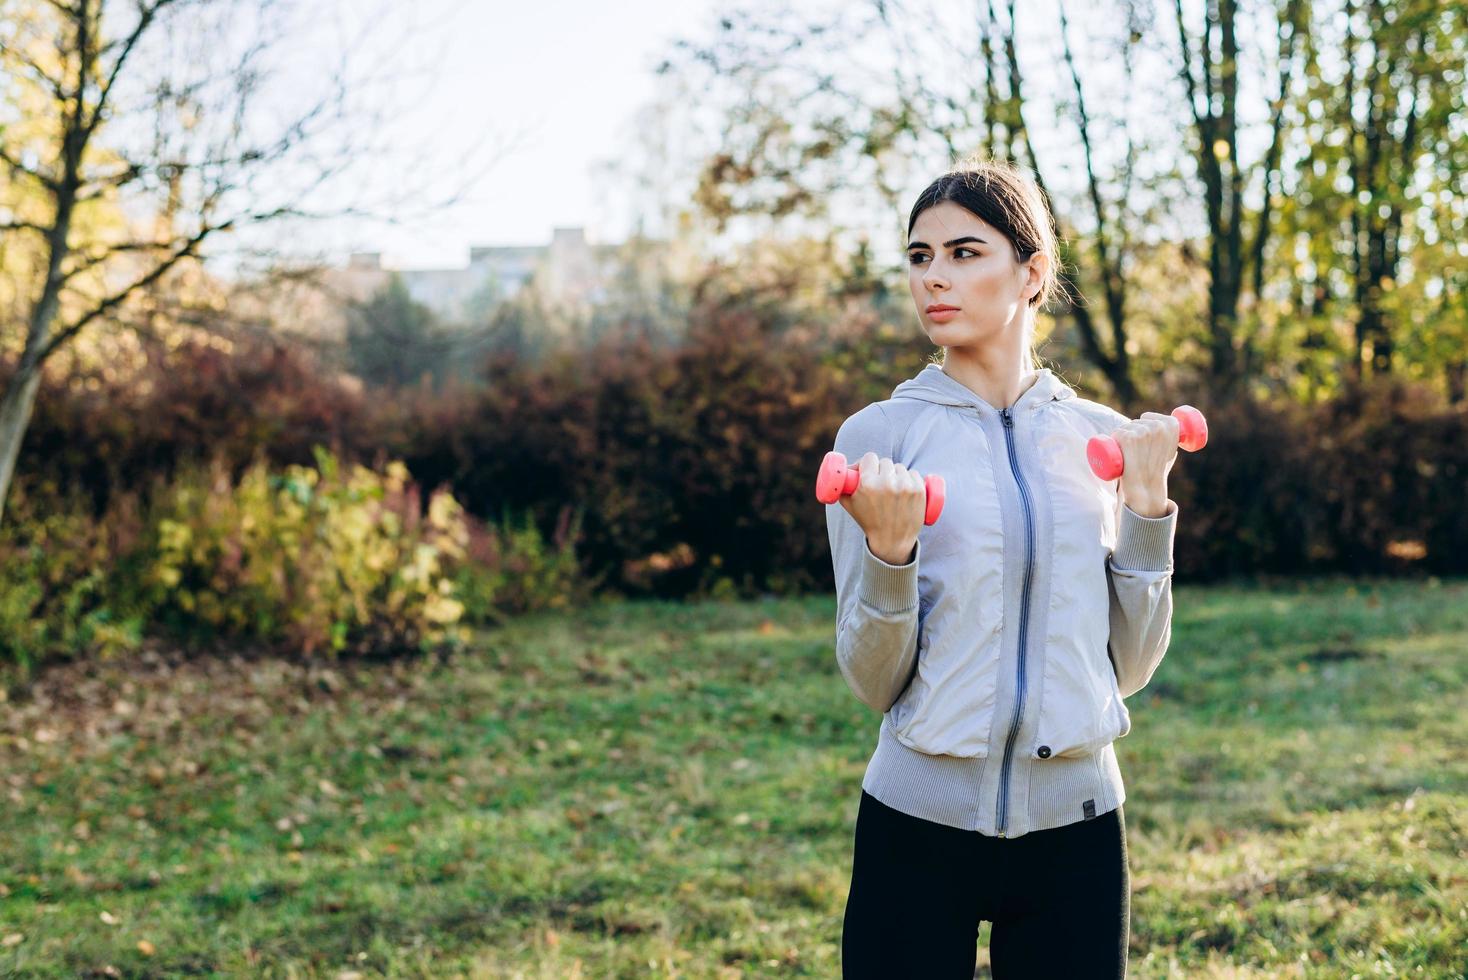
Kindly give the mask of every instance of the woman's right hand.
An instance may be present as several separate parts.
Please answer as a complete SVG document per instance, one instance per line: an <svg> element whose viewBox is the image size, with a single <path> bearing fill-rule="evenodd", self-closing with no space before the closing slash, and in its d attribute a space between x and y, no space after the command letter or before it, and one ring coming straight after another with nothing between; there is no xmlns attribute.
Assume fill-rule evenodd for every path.
<svg viewBox="0 0 1468 980"><path fill-rule="evenodd" d="M906 565L910 560L924 521L927 495L925 481L919 473L887 458L878 458L875 452L868 452L856 463L860 474L859 485L853 493L839 498L839 502L865 532L868 546L876 557L891 565Z"/></svg>

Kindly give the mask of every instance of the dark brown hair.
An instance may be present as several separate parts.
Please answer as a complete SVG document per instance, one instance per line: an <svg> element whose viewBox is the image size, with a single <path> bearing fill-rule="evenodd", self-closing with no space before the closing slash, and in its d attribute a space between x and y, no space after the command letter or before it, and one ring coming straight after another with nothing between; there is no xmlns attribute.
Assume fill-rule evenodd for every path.
<svg viewBox="0 0 1468 980"><path fill-rule="evenodd" d="M1037 184L1028 172L1006 161L970 157L961 161L950 171L937 178L920 194L912 208L908 228L909 238L919 213L943 201L951 201L981 218L1007 237L1018 262L1024 262L1037 252L1043 252L1050 259L1040 289L1028 302L1031 307L1042 307L1066 290L1059 276L1061 266L1053 215ZM1039 360L1032 350L1032 356L1038 368Z"/></svg>

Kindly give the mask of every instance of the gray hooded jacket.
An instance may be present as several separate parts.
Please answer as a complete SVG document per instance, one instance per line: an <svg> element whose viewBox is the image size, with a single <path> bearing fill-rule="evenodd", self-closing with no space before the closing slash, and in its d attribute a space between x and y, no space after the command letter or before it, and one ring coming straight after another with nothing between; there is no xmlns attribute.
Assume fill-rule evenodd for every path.
<svg viewBox="0 0 1468 980"><path fill-rule="evenodd" d="M1012 837L1099 816L1126 799L1112 743L1131 729L1124 698L1147 685L1170 641L1172 550L1177 508L1171 499L1165 517L1145 519L1120 503L1118 481L1102 481L1090 471L1085 452L1089 437L1112 432L1128 419L1109 407L1082 398L1046 368L1009 409L996 408L931 363L882 402L872 403L843 422L833 446L853 464L868 451L946 480L947 500L938 522L921 529L911 562L896 567L872 555L861 528L839 503L826 507L837 592L836 658L842 675L858 700L883 713L877 744L861 785L881 802L917 817L993 836Z"/></svg>

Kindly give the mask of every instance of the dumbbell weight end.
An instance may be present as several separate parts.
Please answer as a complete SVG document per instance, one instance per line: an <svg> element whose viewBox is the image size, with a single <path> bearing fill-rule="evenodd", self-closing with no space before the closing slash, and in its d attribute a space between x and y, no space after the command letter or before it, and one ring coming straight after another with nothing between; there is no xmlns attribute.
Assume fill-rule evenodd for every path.
<svg viewBox="0 0 1468 980"><path fill-rule="evenodd" d="M1124 471L1124 460L1119 444L1109 434L1091 437L1087 444L1087 456L1090 467L1099 478L1109 481L1119 478ZM1174 409L1170 414L1179 420L1179 447L1190 452L1195 452L1204 447L1209 439L1206 419L1198 409L1184 404Z"/></svg>
<svg viewBox="0 0 1468 980"><path fill-rule="evenodd" d="M834 504L841 496L853 493L859 487L860 471L855 467L849 466L843 454L833 451L827 453L821 465L816 482L816 497L822 504ZM924 521L925 525L933 525L941 513L946 496L946 487L943 477L931 473L924 480L927 495Z"/></svg>

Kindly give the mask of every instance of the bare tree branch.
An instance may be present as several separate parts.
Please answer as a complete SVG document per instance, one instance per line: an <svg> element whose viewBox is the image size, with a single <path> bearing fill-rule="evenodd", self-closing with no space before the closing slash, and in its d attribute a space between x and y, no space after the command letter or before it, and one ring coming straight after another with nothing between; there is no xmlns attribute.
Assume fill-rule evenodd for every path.
<svg viewBox="0 0 1468 980"><path fill-rule="evenodd" d="M172 4L176 0L156 0L151 4L138 3L138 21L131 32L123 42L106 80L102 85L97 101L92 109L90 118L83 124L84 139L90 137L105 114L113 87L126 64L134 48L153 22L158 13Z"/></svg>
<svg viewBox="0 0 1468 980"><path fill-rule="evenodd" d="M1263 297L1265 272L1264 252L1272 229L1273 209L1284 139L1284 116L1291 85L1295 41L1300 29L1300 0L1289 0L1280 16L1278 34L1279 85L1271 109L1271 141L1263 163L1263 203L1257 215L1249 256L1252 269L1252 289L1256 305ZM1248 344L1244 350L1243 374L1250 375L1256 369L1254 344Z"/></svg>
<svg viewBox="0 0 1468 980"><path fill-rule="evenodd" d="M58 186L52 178L26 165L11 155L4 147L0 145L0 162L4 163L13 174L31 178L50 190L54 190Z"/></svg>
<svg viewBox="0 0 1468 980"><path fill-rule="evenodd" d="M0 44L0 50L6 53L31 70L39 81L59 100L63 100L68 97L62 81L55 78L26 53L23 48L11 45Z"/></svg>
<svg viewBox="0 0 1468 980"><path fill-rule="evenodd" d="M1088 116L1081 79L1071 49L1068 25L1063 0L1059 5L1060 29L1064 59L1069 69L1074 87L1089 195L1096 221L1094 244L1101 283L1111 326L1113 353L1108 355L1099 348L1095 329L1088 318L1080 322L1080 333L1093 361L1100 367L1123 400L1130 401L1135 393L1130 379L1129 356L1126 348L1125 305L1126 284L1120 268L1120 252L1113 252L1109 240L1108 217L1095 164Z"/></svg>
<svg viewBox="0 0 1468 980"><path fill-rule="evenodd" d="M18 230L31 231L44 236L51 230L48 226L33 222L10 218L0 223L0 230Z"/></svg>
<svg viewBox="0 0 1468 980"><path fill-rule="evenodd" d="M183 259L195 255L198 247L208 235L226 227L222 225L215 227L206 227L188 240L183 247L175 250L147 273L100 302L69 325L55 333L41 349L39 359L44 361L88 324L121 304L132 294L151 285L162 277Z"/></svg>
<svg viewBox="0 0 1468 980"><path fill-rule="evenodd" d="M68 258L76 261L64 270L63 280L68 282L83 273L121 254L166 251L175 247L173 242L159 242L131 241L110 245L101 251L90 254L74 250Z"/></svg>

